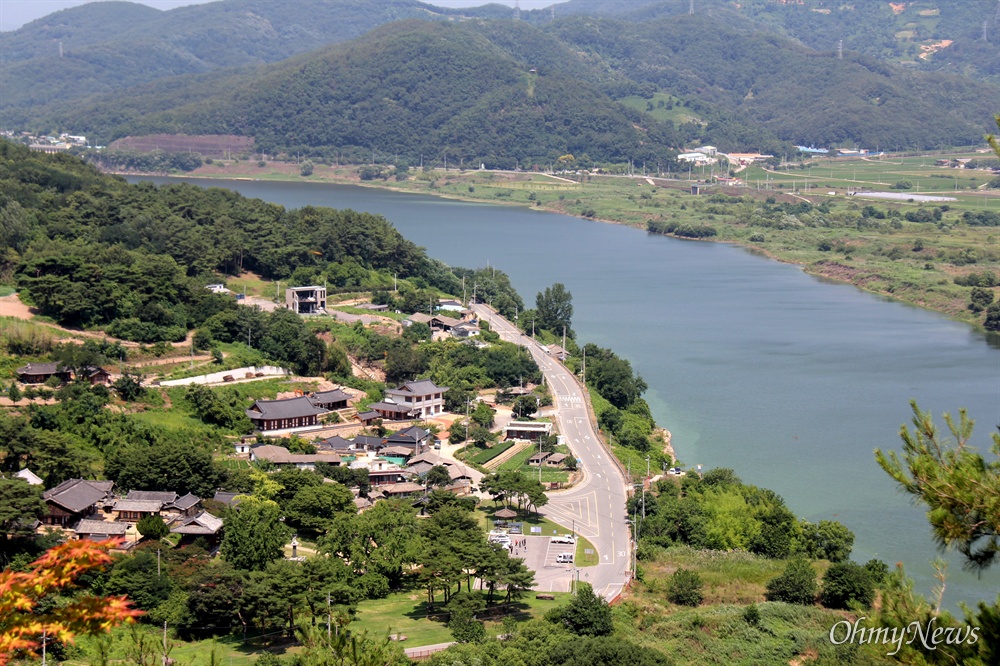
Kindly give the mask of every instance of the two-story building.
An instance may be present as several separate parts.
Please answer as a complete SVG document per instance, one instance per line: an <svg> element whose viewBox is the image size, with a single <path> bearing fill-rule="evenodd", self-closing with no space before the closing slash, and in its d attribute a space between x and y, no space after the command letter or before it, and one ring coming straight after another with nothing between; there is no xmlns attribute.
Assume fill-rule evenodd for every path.
<svg viewBox="0 0 1000 666"><path fill-rule="evenodd" d="M426 418L440 414L444 412L444 399L443 395L449 387L437 386L429 379L407 382L398 388L387 390L385 402L407 407L419 418Z"/></svg>
<svg viewBox="0 0 1000 666"><path fill-rule="evenodd" d="M317 286L306 286L304 287L294 287L286 289L285 295L286 299L286 305L289 309L298 314L314 314L326 311L327 291L325 287Z"/></svg>

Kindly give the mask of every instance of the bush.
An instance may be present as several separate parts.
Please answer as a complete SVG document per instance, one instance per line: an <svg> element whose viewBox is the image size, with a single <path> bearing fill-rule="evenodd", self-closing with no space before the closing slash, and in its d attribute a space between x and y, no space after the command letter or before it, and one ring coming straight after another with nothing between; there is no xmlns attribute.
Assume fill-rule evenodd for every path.
<svg viewBox="0 0 1000 666"><path fill-rule="evenodd" d="M767 583L767 600L806 605L810 605L814 603L817 588L815 574L809 562L802 558L796 558L788 562L784 571L777 577Z"/></svg>
<svg viewBox="0 0 1000 666"><path fill-rule="evenodd" d="M695 572L684 569L678 569L671 577L667 585L667 597L674 604L697 607L703 600L702 588L703 583L699 575Z"/></svg>
<svg viewBox="0 0 1000 666"><path fill-rule="evenodd" d="M912 181L905 180L901 180L890 186L890 189L903 190L907 190L912 189L913 185Z"/></svg>
<svg viewBox="0 0 1000 666"><path fill-rule="evenodd" d="M832 565L827 571L823 578L823 587L821 595L821 603L829 608L848 609L850 602L855 602L866 608L870 607L874 599L875 591L875 584L871 572L864 567L853 562L843 562Z"/></svg>
<svg viewBox="0 0 1000 666"><path fill-rule="evenodd" d="M137 531L145 538L152 540L158 540L168 535L170 531L161 516L151 514L140 519L136 526Z"/></svg>

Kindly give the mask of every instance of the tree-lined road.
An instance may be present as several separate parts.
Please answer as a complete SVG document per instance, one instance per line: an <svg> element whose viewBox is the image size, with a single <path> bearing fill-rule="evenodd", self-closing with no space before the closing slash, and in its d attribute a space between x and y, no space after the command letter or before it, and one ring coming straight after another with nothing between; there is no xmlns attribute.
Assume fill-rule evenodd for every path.
<svg viewBox="0 0 1000 666"><path fill-rule="evenodd" d="M563 364L544 353L538 345L486 305L473 303L472 308L503 340L516 343L528 349L543 372L557 408L556 417L560 432L576 458L583 473L582 481L569 490L549 493L549 503L540 509L540 513L564 526L575 527L576 533L587 538L597 548L600 565L580 569L581 580L591 583L596 593L609 600L618 595L626 583L630 573L630 540L626 512L626 482L611 454L598 437L589 416L582 387Z"/></svg>

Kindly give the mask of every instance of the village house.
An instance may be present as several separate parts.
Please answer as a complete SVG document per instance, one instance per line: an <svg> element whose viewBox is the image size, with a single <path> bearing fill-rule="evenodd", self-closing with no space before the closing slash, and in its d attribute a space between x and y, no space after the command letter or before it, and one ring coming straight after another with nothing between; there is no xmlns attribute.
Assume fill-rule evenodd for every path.
<svg viewBox="0 0 1000 666"><path fill-rule="evenodd" d="M408 420L414 418L415 413L412 407L398 404L388 401L382 401L370 404L370 410L363 413L359 413L359 418L364 425L371 425L375 420L380 419L396 421Z"/></svg>
<svg viewBox="0 0 1000 666"><path fill-rule="evenodd" d="M280 446L267 444L252 446L250 452L250 462L266 461L276 465L292 465L299 469L314 470L317 463L325 463L336 466L341 465L342 460L338 454L291 454L288 449Z"/></svg>
<svg viewBox="0 0 1000 666"><path fill-rule="evenodd" d="M552 453L545 459L544 464L549 467L557 467L561 468L565 463L568 457L567 454L561 453Z"/></svg>
<svg viewBox="0 0 1000 666"><path fill-rule="evenodd" d="M72 371L68 368L63 367L60 363L54 362L48 363L30 363L23 367L17 368L16 373L18 377L18 381L25 384L40 384L46 382L49 378L54 376L63 382L68 382L72 380L73 376Z"/></svg>
<svg viewBox="0 0 1000 666"><path fill-rule="evenodd" d="M97 514L98 510L112 501L112 491L114 483L110 481L91 481L80 479L70 479L43 493L43 499L48 507L48 512L41 520L42 525L68 527L81 519Z"/></svg>
<svg viewBox="0 0 1000 666"><path fill-rule="evenodd" d="M444 413L444 399L443 395L449 388L437 386L430 380L425 379L405 383L397 389L387 389L385 402L408 407L420 418L425 418ZM380 411L373 404L372 409Z"/></svg>
<svg viewBox="0 0 1000 666"><path fill-rule="evenodd" d="M411 426L390 435L384 439L384 444L389 447L402 447L407 449L411 455L420 453L428 447L433 437L432 433L424 429L417 426ZM388 449L383 449L384 454Z"/></svg>
<svg viewBox="0 0 1000 666"><path fill-rule="evenodd" d="M192 517L201 511L201 499L190 493L180 497L176 492L168 491L142 491L132 490L126 496L125 500L158 501L162 503L159 513L166 523L176 519Z"/></svg>
<svg viewBox="0 0 1000 666"><path fill-rule="evenodd" d="M261 431L269 431L314 426L318 424L318 416L329 410L316 406L309 397L301 396L293 398L278 400L257 400L245 413L255 427Z"/></svg>
<svg viewBox="0 0 1000 666"><path fill-rule="evenodd" d="M337 410L347 408L352 397L351 395L338 388L333 390L317 392L310 395L309 398L313 405L329 411Z"/></svg>

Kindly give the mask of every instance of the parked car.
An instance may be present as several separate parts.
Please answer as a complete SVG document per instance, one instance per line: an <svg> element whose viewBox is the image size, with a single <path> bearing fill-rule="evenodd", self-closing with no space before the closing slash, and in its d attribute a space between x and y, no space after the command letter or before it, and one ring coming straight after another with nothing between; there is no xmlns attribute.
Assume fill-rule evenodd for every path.
<svg viewBox="0 0 1000 666"><path fill-rule="evenodd" d="M561 553L556 556L556 563L574 563L574 553Z"/></svg>
<svg viewBox="0 0 1000 666"><path fill-rule="evenodd" d="M575 538L571 535L565 534L551 537L550 542L560 544L575 544Z"/></svg>

